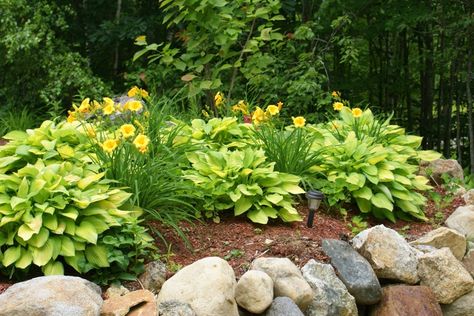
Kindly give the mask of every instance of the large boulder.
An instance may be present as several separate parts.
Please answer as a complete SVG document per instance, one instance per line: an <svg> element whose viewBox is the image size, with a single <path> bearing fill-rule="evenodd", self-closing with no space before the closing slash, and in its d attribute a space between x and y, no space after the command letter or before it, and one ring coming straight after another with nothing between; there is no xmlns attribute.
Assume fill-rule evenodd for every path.
<svg viewBox="0 0 474 316"><path fill-rule="evenodd" d="M467 271L474 277L474 249L470 249L464 257L462 261L463 264Z"/></svg>
<svg viewBox="0 0 474 316"><path fill-rule="evenodd" d="M304 315L298 307L290 298L286 297L276 297L273 301L271 305L265 313L264 316L304 316Z"/></svg>
<svg viewBox="0 0 474 316"><path fill-rule="evenodd" d="M138 316L157 315L157 309L153 293L147 290L138 290L126 294L122 296L114 296L104 301L101 312L101 316L134 316L132 315Z"/></svg>
<svg viewBox="0 0 474 316"><path fill-rule="evenodd" d="M418 270L421 281L421 285L425 285L431 288L439 302L443 304L449 304L463 295L471 291L474 285L474 280L459 261L454 256L448 248L443 248L438 250L420 255L419 258Z"/></svg>
<svg viewBox="0 0 474 316"><path fill-rule="evenodd" d="M146 289L154 293L158 293L166 279L166 275L167 271L166 265L160 261L153 261L145 264L145 271L140 275L139 280L142 286Z"/></svg>
<svg viewBox="0 0 474 316"><path fill-rule="evenodd" d="M353 248L359 252L370 263L376 274L379 278L388 279L410 284L416 284L419 280L417 269L417 251L407 243L405 239L394 230L378 224L377 226L364 230L353 238L352 243Z"/></svg>
<svg viewBox="0 0 474 316"><path fill-rule="evenodd" d="M164 283L157 298L158 305L162 302L175 300L189 304L197 316L218 316L223 315L234 316L238 316L238 309L234 297L234 291L236 284L234 271L225 260L217 257L206 257L187 266L182 269Z"/></svg>
<svg viewBox="0 0 474 316"><path fill-rule="evenodd" d="M235 298L238 305L252 313L259 314L265 311L271 304L273 300L273 286L274 288L273 280L265 272L254 270L250 270L244 273L238 282L235 291Z"/></svg>
<svg viewBox="0 0 474 316"><path fill-rule="evenodd" d="M422 164L420 170L420 174L427 176L435 185L439 185L443 183L442 176L445 174L450 178L462 180L464 179L464 173L462 168L460 164L456 160L450 159L437 159L427 164L425 163Z"/></svg>
<svg viewBox="0 0 474 316"><path fill-rule="evenodd" d="M443 316L470 316L474 315L474 288L472 291L462 296L450 304L448 305L442 305Z"/></svg>
<svg viewBox="0 0 474 316"><path fill-rule="evenodd" d="M357 252L347 243L341 240L329 239L324 239L322 245L324 252L330 257L332 266L336 268L338 276L345 285L350 293L355 299L358 304L369 305L377 303L381 298L382 293L380 284L371 266L366 259Z"/></svg>
<svg viewBox="0 0 474 316"><path fill-rule="evenodd" d="M317 262L315 260L311 259L302 269L303 276L313 289L314 297L312 302L307 309L305 315L308 316L357 316L358 312L356 302L353 296L349 294L348 290L342 281L337 277L333 267L330 265Z"/></svg>
<svg viewBox="0 0 474 316"><path fill-rule="evenodd" d="M270 276L273 281L274 287L274 296L288 297L296 303L303 312L311 302L313 298L313 293L310 286L303 277L298 267L287 258L257 258L251 263L250 270L258 270L264 272Z"/></svg>
<svg viewBox="0 0 474 316"><path fill-rule="evenodd" d="M447 219L445 223L447 227L451 228L466 236L467 240L474 241L474 205L469 205L467 206L462 206L457 208Z"/></svg>
<svg viewBox="0 0 474 316"><path fill-rule="evenodd" d="M4 293L0 295L0 315L5 316L59 316L63 315L74 316L90 316L99 315L103 301L101 297L101 291L100 287L89 281L78 277L66 276L44 276L15 284L7 289Z"/></svg>
<svg viewBox="0 0 474 316"><path fill-rule="evenodd" d="M463 199L466 205L474 205L474 189L470 189L463 195Z"/></svg>
<svg viewBox="0 0 474 316"><path fill-rule="evenodd" d="M463 234L460 233L455 230L445 227L439 227L439 228L429 232L420 238L410 243L412 245L421 245L432 246L439 249L444 247L448 247L452 252L455 257L459 260L462 260L466 251L466 239Z"/></svg>
<svg viewBox="0 0 474 316"><path fill-rule="evenodd" d="M158 316L197 316L195 312L192 309L189 304L180 302L175 300L170 300L172 301L164 301L159 304L158 308L159 312Z"/></svg>
<svg viewBox="0 0 474 316"><path fill-rule="evenodd" d="M392 316L396 315L413 316L443 316L440 305L437 301L435 296L431 289L425 286L392 285L383 288L383 293L382 300L372 308L370 315L373 316Z"/></svg>

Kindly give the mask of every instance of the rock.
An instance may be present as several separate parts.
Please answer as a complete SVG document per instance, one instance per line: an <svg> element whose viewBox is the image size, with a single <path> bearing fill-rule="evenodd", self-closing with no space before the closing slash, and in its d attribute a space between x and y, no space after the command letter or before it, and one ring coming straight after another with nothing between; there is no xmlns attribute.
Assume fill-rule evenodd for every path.
<svg viewBox="0 0 474 316"><path fill-rule="evenodd" d="M372 308L370 315L375 316L392 316L396 315L411 316L443 316L440 305L437 301L435 296L431 289L425 286L392 285L383 288L382 300L377 305Z"/></svg>
<svg viewBox="0 0 474 316"><path fill-rule="evenodd" d="M470 251L468 250L474 249L474 241L469 241L468 239L467 246L467 250Z"/></svg>
<svg viewBox="0 0 474 316"><path fill-rule="evenodd" d="M224 315L229 316L237 316L238 312L237 305L234 298L234 291L236 284L234 271L225 260L217 257L206 257L195 262L183 268L163 284L157 299L158 304L165 301L176 300L189 304L197 315L216 316Z"/></svg>
<svg viewBox="0 0 474 316"><path fill-rule="evenodd" d="M164 301L159 304L158 308L159 312L158 316L197 316L189 304L185 303L176 300L173 300L169 301Z"/></svg>
<svg viewBox="0 0 474 316"><path fill-rule="evenodd" d="M451 228L466 236L466 239L470 241L474 241L474 205L467 206L462 206L457 208L447 219L445 223L447 227Z"/></svg>
<svg viewBox="0 0 474 316"><path fill-rule="evenodd" d="M106 299L117 296L122 296L130 292L129 290L121 285L118 285L112 284L106 291L104 295Z"/></svg>
<svg viewBox="0 0 474 316"><path fill-rule="evenodd" d="M313 293L310 286L303 277L298 267L287 258L257 258L251 263L250 270L257 270L262 271L269 275L273 281L274 287L274 296L285 296L290 298L298 305L300 309L304 311L311 302L313 298Z"/></svg>
<svg viewBox="0 0 474 316"><path fill-rule="evenodd" d="M155 300L153 293L147 290L138 290L129 293L122 296L114 296L104 301L101 312L101 316L126 316L136 315L134 316L143 315L143 316L150 315L157 315L157 312Z"/></svg>
<svg viewBox="0 0 474 316"><path fill-rule="evenodd" d="M325 253L330 257L332 266L336 268L338 276L345 285L351 295L353 295L358 304L369 305L377 303L381 298L382 293L380 284L372 268L366 259L364 258L358 253L347 243L341 240L329 239L324 239L322 242L322 246Z"/></svg>
<svg viewBox="0 0 474 316"><path fill-rule="evenodd" d="M419 261L418 270L421 281L421 285L425 285L431 288L439 302L443 304L449 304L461 296L471 291L474 285L474 281L470 274L465 269L461 263L457 260L449 249L450 248L443 248L432 252L424 254L419 257Z"/></svg>
<svg viewBox="0 0 474 316"><path fill-rule="evenodd" d="M313 290L314 296L312 303L310 304L305 313L306 316L357 316L358 312L356 302L353 296L349 294L348 290L342 281L337 277L333 267L330 265L317 262L315 260L311 259L302 269L303 276L310 285Z"/></svg>
<svg viewBox="0 0 474 316"><path fill-rule="evenodd" d="M417 252L417 256L418 256L424 253L428 253L437 250L438 248L432 246L426 245L419 245L413 244L412 246Z"/></svg>
<svg viewBox="0 0 474 316"><path fill-rule="evenodd" d="M288 297L276 297L273 301L271 305L264 315L267 316L304 316L304 315L295 303L295 302Z"/></svg>
<svg viewBox="0 0 474 316"><path fill-rule="evenodd" d="M466 205L474 205L474 189L470 189L463 195L463 199Z"/></svg>
<svg viewBox="0 0 474 316"><path fill-rule="evenodd" d="M144 273L140 274L139 280L144 288L154 293L158 293L166 279L166 275L167 271L166 265L160 261L153 261L146 264Z"/></svg>
<svg viewBox="0 0 474 316"><path fill-rule="evenodd" d="M461 234L455 230L449 228L443 227L439 228L429 232L420 238L410 243L412 245L423 245L432 246L439 249L444 247L448 247L452 252L455 257L459 260L462 260L466 251L466 239L463 234Z"/></svg>
<svg viewBox="0 0 474 316"><path fill-rule="evenodd" d="M474 315L474 290L467 294L462 296L449 305L442 305L443 316L470 316Z"/></svg>
<svg viewBox="0 0 474 316"><path fill-rule="evenodd" d="M464 173L462 168L459 163L455 160L451 159L446 160L444 159L437 159L424 166L422 165L420 169L420 174L427 176L435 185L439 185L443 183L442 175L445 174L450 178L464 180Z"/></svg>
<svg viewBox="0 0 474 316"><path fill-rule="evenodd" d="M467 271L474 277L474 249L470 249L463 259L462 262L462 263Z"/></svg>
<svg viewBox="0 0 474 316"><path fill-rule="evenodd" d="M101 290L99 286L82 278L69 276L55 276L38 277L24 282L15 284L7 289L4 293L0 295L0 315L5 316L60 316L64 315L73 316L88 316L99 315L102 303Z"/></svg>
<svg viewBox="0 0 474 316"><path fill-rule="evenodd" d="M381 225L377 225L369 229L364 230L353 238L352 243L353 248L359 252L362 256L366 258L379 278L401 281L402 283L415 284L419 281L417 270L417 252L405 240L405 239L394 230Z"/></svg>
<svg viewBox="0 0 474 316"><path fill-rule="evenodd" d="M272 279L265 272L254 270L249 270L241 277L237 284L235 291L235 297L237 304L252 313L259 314L263 312L271 305L273 298L273 289L274 285Z"/></svg>

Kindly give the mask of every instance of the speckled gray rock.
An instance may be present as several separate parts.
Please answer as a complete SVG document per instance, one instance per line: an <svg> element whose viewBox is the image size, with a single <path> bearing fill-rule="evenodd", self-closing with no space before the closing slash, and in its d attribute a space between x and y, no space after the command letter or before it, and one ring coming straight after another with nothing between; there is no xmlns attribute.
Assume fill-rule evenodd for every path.
<svg viewBox="0 0 474 316"><path fill-rule="evenodd" d="M303 277L300 271L293 262L287 258L257 258L251 263L250 270L257 270L262 271L269 275L273 281L274 287L274 296L285 296L290 298L298 305L300 309L304 311L311 302L313 298L313 292L310 286Z"/></svg>
<svg viewBox="0 0 474 316"><path fill-rule="evenodd" d="M286 297L276 297L273 301L271 305L265 313L264 316L304 316L304 315L299 308L290 298Z"/></svg>
<svg viewBox="0 0 474 316"><path fill-rule="evenodd" d="M466 205L474 205L474 189L471 189L467 191L463 196L464 201Z"/></svg>
<svg viewBox="0 0 474 316"><path fill-rule="evenodd" d="M474 316L474 290L462 296L449 305L441 305L444 316Z"/></svg>
<svg viewBox="0 0 474 316"><path fill-rule="evenodd" d="M158 315L161 316L197 316L189 304L185 303L175 300L171 300L169 301L165 301L161 302L158 306Z"/></svg>
<svg viewBox="0 0 474 316"><path fill-rule="evenodd" d="M336 268L338 276L345 285L350 293L355 299L357 303L364 305L369 305L377 303L381 299L382 293L380 284L371 266L366 259L357 252L347 243L341 240L329 239L324 239L322 245L324 252L330 257L332 266Z"/></svg>
<svg viewBox="0 0 474 316"><path fill-rule="evenodd" d="M328 264L323 264L311 259L302 269L303 276L308 282L313 290L314 296L312 303L310 304L305 313L306 316L357 316L358 312L356 302L353 296L349 294L348 290L342 281L337 277L333 267Z"/></svg>
<svg viewBox="0 0 474 316"><path fill-rule="evenodd" d="M178 272L164 283L158 295L157 300L158 305L162 302L174 300L189 304L197 315L216 316L238 316L238 309L234 297L234 292L236 284L234 271L226 261L217 257L206 257L195 262L185 267Z"/></svg>
<svg viewBox="0 0 474 316"><path fill-rule="evenodd" d="M444 173L450 178L460 179L463 180L464 178L464 173L462 168L456 160L452 159L439 159L432 161L426 166L422 166L420 173L423 175L427 175L434 184L438 185L443 183L442 177Z"/></svg>
<svg viewBox="0 0 474 316"><path fill-rule="evenodd" d="M0 316L61 316L65 315L72 316L91 316L100 315L101 306L103 302L100 287L89 281L78 277L66 276L44 276L15 284L9 288L0 297Z"/></svg>
<svg viewBox="0 0 474 316"><path fill-rule="evenodd" d="M462 263L468 272L474 277L474 249L470 249L463 259L462 262Z"/></svg>
<svg viewBox="0 0 474 316"><path fill-rule="evenodd" d="M419 263L418 267L421 284L430 287L439 302L443 304L449 304L463 295L471 291L474 285L474 280L461 263L454 256L448 248L443 248L432 252L424 254L419 257Z"/></svg>
<svg viewBox="0 0 474 316"><path fill-rule="evenodd" d="M369 229L364 230L353 238L352 243L353 248L359 252L371 265L378 278L388 279L398 281L409 284L416 284L419 280L417 269L417 251L407 243L405 239L394 230L381 225L377 225Z"/></svg>
<svg viewBox="0 0 474 316"><path fill-rule="evenodd" d="M140 274L139 280L145 289L157 294L166 280L166 276L167 270L166 265L160 261L153 261L146 264L144 273Z"/></svg>
<svg viewBox="0 0 474 316"><path fill-rule="evenodd" d="M418 239L410 243L410 245L423 245L432 246L439 249L444 247L448 247L452 252L455 257L459 260L462 260L466 251L466 239L463 234L460 233L455 230L445 227L441 227L429 232Z"/></svg>
<svg viewBox="0 0 474 316"><path fill-rule="evenodd" d="M470 205L464 206L459 207L449 216L445 222L446 226L453 229L466 236L466 239L470 241L474 241L474 205Z"/></svg>
<svg viewBox="0 0 474 316"><path fill-rule="evenodd" d="M250 270L244 273L238 282L235 291L235 297L237 304L252 313L259 314L263 312L271 305L273 298L273 289L274 285L272 279L264 272L256 270Z"/></svg>

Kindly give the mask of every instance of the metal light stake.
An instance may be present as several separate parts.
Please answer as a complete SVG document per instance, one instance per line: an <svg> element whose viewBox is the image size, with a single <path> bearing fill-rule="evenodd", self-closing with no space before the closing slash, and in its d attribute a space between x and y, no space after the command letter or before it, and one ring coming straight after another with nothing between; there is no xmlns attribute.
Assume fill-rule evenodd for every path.
<svg viewBox="0 0 474 316"><path fill-rule="evenodd" d="M307 223L307 227L310 228L314 225L313 224L315 212L319 207L321 202L324 198L324 194L322 192L314 190L311 190L306 193L306 197L308 200L309 213Z"/></svg>

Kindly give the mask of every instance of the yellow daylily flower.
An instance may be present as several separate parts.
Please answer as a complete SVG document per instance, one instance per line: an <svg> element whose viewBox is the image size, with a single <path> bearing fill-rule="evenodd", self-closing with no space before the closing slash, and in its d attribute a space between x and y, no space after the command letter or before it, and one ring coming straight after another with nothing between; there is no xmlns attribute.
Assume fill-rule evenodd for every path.
<svg viewBox="0 0 474 316"><path fill-rule="evenodd" d="M354 108L353 110L352 108L352 113L353 117L357 118L361 116L363 112L360 108Z"/></svg>
<svg viewBox="0 0 474 316"><path fill-rule="evenodd" d="M123 137L126 138L133 136L134 136L136 129L134 125L130 124L125 124L120 127L120 131Z"/></svg>
<svg viewBox="0 0 474 316"><path fill-rule="evenodd" d="M276 115L279 113L279 109L278 106L274 105L269 105L266 110L271 116L275 116Z"/></svg>
<svg viewBox="0 0 474 316"><path fill-rule="evenodd" d="M265 119L265 114L263 110L259 107L257 107L252 116L252 121L256 124L258 124L264 121Z"/></svg>
<svg viewBox="0 0 474 316"><path fill-rule="evenodd" d="M217 108L218 108L223 104L224 100L224 94L223 96L222 92L217 92L214 98L214 103L216 107Z"/></svg>
<svg viewBox="0 0 474 316"><path fill-rule="evenodd" d="M150 140L147 136L143 134L139 134L135 139L133 142L133 143L139 150L142 148L147 147L150 141Z"/></svg>
<svg viewBox="0 0 474 316"><path fill-rule="evenodd" d="M113 103L105 105L103 109L103 114L105 115L109 115L115 112L115 108Z"/></svg>
<svg viewBox="0 0 474 316"><path fill-rule="evenodd" d="M344 107L343 103L341 102L334 102L333 105L334 110L339 111L341 111Z"/></svg>
<svg viewBox="0 0 474 316"><path fill-rule="evenodd" d="M293 123L295 127L299 128L304 126L306 122L305 118L301 116L297 116L299 117L292 117Z"/></svg>
<svg viewBox="0 0 474 316"><path fill-rule="evenodd" d="M281 110L283 106L283 102L279 101L277 104L279 112L280 110L281 112Z"/></svg>
<svg viewBox="0 0 474 316"><path fill-rule="evenodd" d="M104 141L101 146L102 146L103 150L109 153L113 152L117 147L118 145L118 141L115 139L109 139L105 141Z"/></svg>
<svg viewBox="0 0 474 316"><path fill-rule="evenodd" d="M130 97L134 97L140 94L140 90L137 86L133 86L128 92L127 95Z"/></svg>
<svg viewBox="0 0 474 316"><path fill-rule="evenodd" d="M138 42L146 42L146 37L145 35L141 35L141 36L136 37L135 41Z"/></svg>
<svg viewBox="0 0 474 316"><path fill-rule="evenodd" d="M68 113L67 122L70 123L74 122L76 120L75 113L76 112L68 111Z"/></svg>
<svg viewBox="0 0 474 316"><path fill-rule="evenodd" d="M336 91L333 91L331 95L335 98L340 97L340 92Z"/></svg>
<svg viewBox="0 0 474 316"><path fill-rule="evenodd" d="M140 111L143 107L142 103L140 101L136 100L130 100L132 101L128 101L125 105L124 108L134 112L136 112Z"/></svg>
<svg viewBox="0 0 474 316"><path fill-rule="evenodd" d="M88 113L90 110L90 98L85 98L81 103L80 107L78 108L78 112L83 113Z"/></svg>

